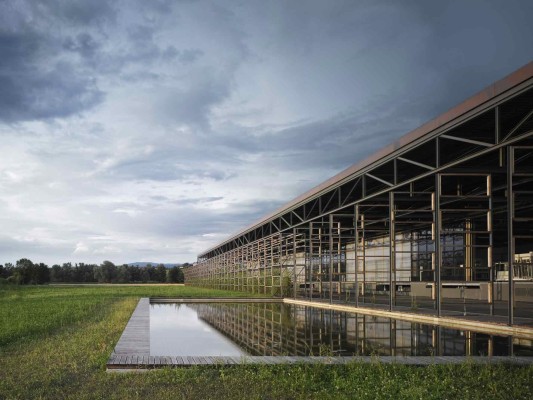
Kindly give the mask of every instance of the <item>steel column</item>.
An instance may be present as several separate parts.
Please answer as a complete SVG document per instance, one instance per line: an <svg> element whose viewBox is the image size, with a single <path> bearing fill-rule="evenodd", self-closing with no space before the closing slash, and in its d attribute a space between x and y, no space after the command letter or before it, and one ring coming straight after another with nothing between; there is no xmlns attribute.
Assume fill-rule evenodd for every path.
<svg viewBox="0 0 533 400"><path fill-rule="evenodd" d="M395 243L394 220L394 193L392 190L389 194L389 309L391 312L393 307L394 301L395 289L394 287L395 283L395 279L393 279L393 276L395 268Z"/></svg>
<svg viewBox="0 0 533 400"><path fill-rule="evenodd" d="M297 294L297 271L296 273L297 267L297 243L296 228L293 228L293 295L296 300Z"/></svg>
<svg viewBox="0 0 533 400"><path fill-rule="evenodd" d="M359 234L358 226L359 216L359 205L356 205L355 208L355 240L354 253L355 261L354 259L355 265L355 306L358 307L359 303L358 299L359 297L359 286L358 277L359 263L358 256Z"/></svg>
<svg viewBox="0 0 533 400"><path fill-rule="evenodd" d="M507 216L508 250L507 254L508 262L508 325L513 325L514 321L514 244L513 229L514 207L513 182L514 164L514 148L508 145L507 150Z"/></svg>
<svg viewBox="0 0 533 400"><path fill-rule="evenodd" d="M333 268L334 264L333 259L333 242L334 244L333 237L333 214L330 214L329 217L329 300L331 304L333 301Z"/></svg>
<svg viewBox="0 0 533 400"><path fill-rule="evenodd" d="M434 244L435 258L434 273L435 295L435 307L437 311L437 316L440 317L442 312L441 305L441 267L442 259L440 238L441 240L441 214L440 207L441 185L441 175L438 173L435 177L434 207Z"/></svg>

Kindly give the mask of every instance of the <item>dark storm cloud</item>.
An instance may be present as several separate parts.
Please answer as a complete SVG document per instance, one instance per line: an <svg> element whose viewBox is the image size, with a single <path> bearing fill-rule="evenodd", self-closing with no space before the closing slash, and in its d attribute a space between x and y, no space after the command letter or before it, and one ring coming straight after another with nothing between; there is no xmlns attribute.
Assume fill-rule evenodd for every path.
<svg viewBox="0 0 533 400"><path fill-rule="evenodd" d="M187 65L195 63L205 53L201 50L196 48L187 48L179 50L174 45L160 45L154 36L158 31L159 27L153 23L148 25L144 24L133 24L127 27L127 45L120 48L98 54L98 59L95 60L99 70L104 73L113 73L120 72L124 66L138 66L145 74L147 68L162 62L172 64L179 63L183 65Z"/></svg>
<svg viewBox="0 0 533 400"><path fill-rule="evenodd" d="M348 166L376 151L386 143L391 142L403 134L417 127L423 120L418 113L412 111L417 107L411 104L412 110L394 108L393 104L385 102L378 107L371 109L366 108L347 114L338 115L318 121L303 123L283 129L275 128L275 131L268 134L255 136L246 134L247 130L237 127L228 128L229 134L210 138L212 146L204 151L212 157L226 155L226 163L238 163L240 158L245 154L255 155L281 168L305 171L311 168L333 170L339 170ZM234 155L231 160L228 155Z"/></svg>
<svg viewBox="0 0 533 400"><path fill-rule="evenodd" d="M199 70L200 79L196 76L191 78L191 83L189 87L184 89L179 89L161 90L162 93L156 103L157 111L162 121L169 123L176 124L174 123L189 125L200 129L205 132L209 132L210 128L209 117L211 108L228 97L232 81L232 71L215 71L207 69L203 71Z"/></svg>
<svg viewBox="0 0 533 400"><path fill-rule="evenodd" d="M78 72L71 64L58 62L48 71L39 71L22 63L17 63L12 59L9 65L11 70L9 74L0 73L0 117L0 121L7 122L14 122L28 120L44 119L56 117L64 117L90 108L99 103L103 98L103 94L97 87L94 79L87 77L80 77ZM17 75L13 73L16 69Z"/></svg>
<svg viewBox="0 0 533 400"><path fill-rule="evenodd" d="M89 1L79 0L46 0L41 2L38 2L40 6L48 10L53 15L57 16L57 18L68 24L76 25L89 25L91 26L115 21L117 12L114 6L115 2L107 0L93 0Z"/></svg>
<svg viewBox="0 0 533 400"><path fill-rule="evenodd" d="M501 2L471 1L467 6L461 1L439 2L409 1L400 3L388 1L367 2L366 6L354 7L352 2L338 2L326 5L320 1L307 3L305 13L295 2L281 6L272 3L269 9L280 29L275 32L279 39L272 42L277 52L289 57L298 52L308 56L319 50L328 49L327 43L334 45L352 40L354 52L350 51L350 46L340 47L335 55L337 59L328 60L332 69L346 61L341 49L346 50L350 56L348 65L353 65L353 76L374 83L367 93L354 92L350 101L358 100L359 104L340 113L317 121L301 123L285 129L272 128L270 134L251 136L237 126L227 130L236 133L221 137L221 143L241 151L256 154L270 154L281 167L305 170L312 167L342 169L362 159L459 103L529 61L533 52L533 45L528 17L533 10L533 3L521 1ZM349 91L351 86L342 74L336 79L333 75L328 78L329 82L341 81ZM269 131L268 127L258 127L262 131ZM324 96L325 102L335 98Z"/></svg>
<svg viewBox="0 0 533 400"><path fill-rule="evenodd" d="M153 34L158 30L157 22L139 23L132 21L118 22L117 3L109 1L78 1L21 2L17 8L9 2L0 2L0 93L0 122L7 123L65 117L89 110L104 100L106 94L100 87L100 78L113 74L120 74L125 67L140 66L139 70L124 72L125 81L151 77L155 80L159 79L159 74L145 70L148 65L163 62L178 62L185 65L195 63L203 54L202 50L193 48L177 49L171 45L158 46ZM113 36L120 36L123 31L127 36L126 45L117 47L113 40ZM181 93L179 97L200 101L204 95L199 90L198 94ZM187 108L182 115L203 113L205 109L199 111L185 103ZM169 6L165 1L152 5L157 11ZM121 32L117 24L124 25Z"/></svg>
<svg viewBox="0 0 533 400"><path fill-rule="evenodd" d="M76 37L76 41L66 42L53 31L58 18L66 18L75 23L87 24L96 21L104 13L108 15L108 7L102 7L97 3L90 5L84 3L58 2L47 2L41 7L35 4L23 4L27 7L15 8L5 1L0 5L0 12L3 16L0 28L0 110L0 122L14 122L67 116L90 108L102 101L104 95L97 85L95 77L79 65L71 60L59 57L64 44L86 54L94 51L95 44L89 34L81 34ZM28 15L35 20L27 19Z"/></svg>
<svg viewBox="0 0 533 400"><path fill-rule="evenodd" d="M96 52L100 46L91 34L84 32L79 34L74 37L66 37L63 43L63 48L66 50L78 53L80 54L80 56L86 59L90 59L94 58Z"/></svg>
<svg viewBox="0 0 533 400"><path fill-rule="evenodd" d="M533 2L517 0L502 1L472 0L466 3L458 0L443 2L419 2L411 1L406 4L413 15L417 15L421 26L427 36L420 53L423 57L417 58L413 67L415 71L421 71L420 78L431 75L432 79L420 80L424 83L415 89L413 96L406 97L402 102L408 103L422 95L427 96L417 104L420 114L425 118L433 117L452 107L486 86L510 73L530 61L533 53L533 41L530 40L531 32L530 16L533 11Z"/></svg>

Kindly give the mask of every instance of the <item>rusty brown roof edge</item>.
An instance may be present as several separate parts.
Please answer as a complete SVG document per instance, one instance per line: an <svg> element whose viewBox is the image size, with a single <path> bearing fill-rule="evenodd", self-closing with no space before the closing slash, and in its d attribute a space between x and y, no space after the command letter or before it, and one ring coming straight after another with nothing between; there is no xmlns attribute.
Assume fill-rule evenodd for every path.
<svg viewBox="0 0 533 400"><path fill-rule="evenodd" d="M199 256L205 255L209 252L254 229L294 207L303 201L314 197L347 178L418 139L429 134L444 125L449 123L477 107L478 107L533 77L533 61L532 61L502 79L497 81L439 116L427 122L410 132L402 136L394 142L361 161L356 163L290 201L274 211L220 243L202 252Z"/></svg>

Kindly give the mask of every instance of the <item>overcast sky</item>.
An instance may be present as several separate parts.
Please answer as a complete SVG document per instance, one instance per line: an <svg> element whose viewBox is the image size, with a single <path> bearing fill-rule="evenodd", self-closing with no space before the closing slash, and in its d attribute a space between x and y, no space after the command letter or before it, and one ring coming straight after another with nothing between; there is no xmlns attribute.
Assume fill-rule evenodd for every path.
<svg viewBox="0 0 533 400"><path fill-rule="evenodd" d="M196 255L316 185L529 62L533 54L532 0L428 1L328 0L232 1L0 0L0 264L24 257L46 263L111 261L118 263L140 261L173 262L196 261Z"/></svg>

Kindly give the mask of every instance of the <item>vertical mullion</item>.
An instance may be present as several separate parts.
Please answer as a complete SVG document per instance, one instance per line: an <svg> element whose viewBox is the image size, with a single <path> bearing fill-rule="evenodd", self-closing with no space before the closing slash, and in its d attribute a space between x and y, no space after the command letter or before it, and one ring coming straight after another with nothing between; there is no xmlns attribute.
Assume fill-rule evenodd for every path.
<svg viewBox="0 0 533 400"><path fill-rule="evenodd" d="M389 310L392 310L394 301L394 294L395 290L393 286L395 284L393 276L395 269L395 247L394 210L394 193L392 190L389 194Z"/></svg>
<svg viewBox="0 0 533 400"><path fill-rule="evenodd" d="M355 241L354 252L355 262L354 260L355 266L355 306L358 307L359 305L359 290L358 273L359 265L358 254L359 232L358 223L359 225L359 205L355 205ZM357 333L357 328L356 331Z"/></svg>
<svg viewBox="0 0 533 400"><path fill-rule="evenodd" d="M435 286L435 297L437 316L441 317L441 265L442 261L441 246L441 212L440 207L441 185L441 178L440 174L436 174L435 179L434 209L434 227L435 235L434 239L435 263L434 278Z"/></svg>
<svg viewBox="0 0 533 400"><path fill-rule="evenodd" d="M508 325L512 325L514 322L514 244L513 229L514 207L513 182L514 164L514 148L510 145L507 149L507 205L508 213L507 211L508 243L508 289Z"/></svg>
<svg viewBox="0 0 533 400"><path fill-rule="evenodd" d="M333 237L333 214L330 214L329 217L329 297L330 305L333 301L333 264L334 266L333 259L333 242L334 244Z"/></svg>

